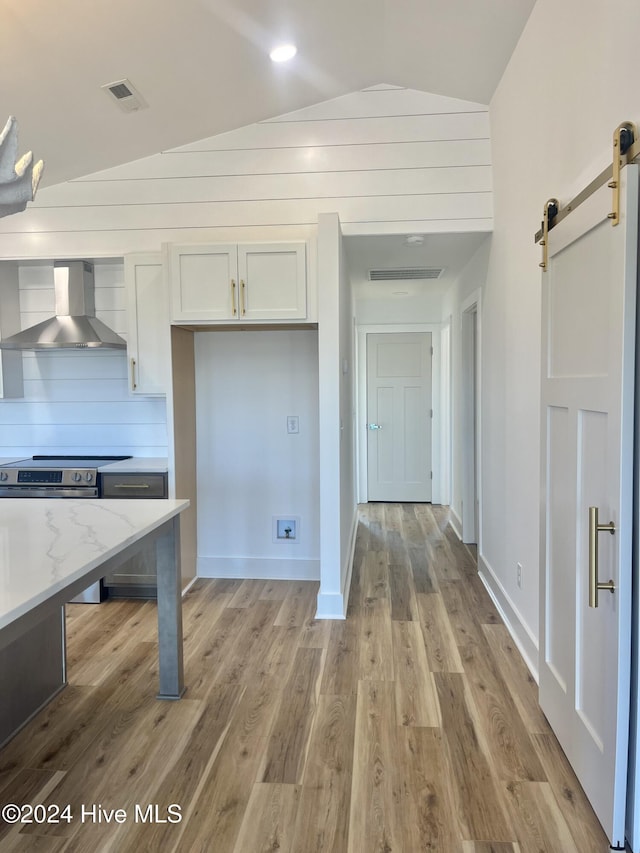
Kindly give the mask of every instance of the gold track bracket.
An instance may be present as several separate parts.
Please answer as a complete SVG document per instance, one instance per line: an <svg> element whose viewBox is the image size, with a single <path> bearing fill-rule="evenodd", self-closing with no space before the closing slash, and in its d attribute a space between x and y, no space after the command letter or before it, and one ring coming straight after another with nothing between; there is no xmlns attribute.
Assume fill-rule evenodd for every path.
<svg viewBox="0 0 640 853"><path fill-rule="evenodd" d="M613 143L612 178L608 183L609 188L613 190L613 211L607 215L611 221L613 226L619 225L620 217L620 175L622 167L628 163L627 154L637 136L636 127L632 122L624 122L618 126L614 132Z"/></svg>
<svg viewBox="0 0 640 853"><path fill-rule="evenodd" d="M539 265L545 272L548 264L548 237L550 220L557 214L559 207L559 203L557 199L553 198L548 200L545 204L543 212L542 233L542 237L540 240L540 244L543 250L543 257L542 261Z"/></svg>

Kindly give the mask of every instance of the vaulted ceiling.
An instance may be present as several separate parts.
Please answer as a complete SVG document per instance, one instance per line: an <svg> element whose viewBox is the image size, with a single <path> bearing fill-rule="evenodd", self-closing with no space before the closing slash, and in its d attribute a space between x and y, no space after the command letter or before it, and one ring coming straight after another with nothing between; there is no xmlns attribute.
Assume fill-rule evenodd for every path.
<svg viewBox="0 0 640 853"><path fill-rule="evenodd" d="M9 114L16 115L20 128L20 151L30 149L46 162L42 186L58 183L278 115L379 83L408 87L488 104L536 0L243 0L69 0L0 0L0 103L6 115L0 115L0 126ZM128 77L148 104L148 108L125 115L100 86ZM299 54L285 66L272 64L267 54L276 43L294 41Z"/></svg>

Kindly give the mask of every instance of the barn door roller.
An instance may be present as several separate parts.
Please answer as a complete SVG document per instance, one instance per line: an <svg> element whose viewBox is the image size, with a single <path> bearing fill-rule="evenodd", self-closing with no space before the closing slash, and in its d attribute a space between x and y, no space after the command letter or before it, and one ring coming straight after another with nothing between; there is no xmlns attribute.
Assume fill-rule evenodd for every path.
<svg viewBox="0 0 640 853"><path fill-rule="evenodd" d="M630 122L625 122L616 128L613 139L612 180L608 181L608 185L613 191L613 210L608 216L612 221L612 225L617 225L620 220L620 173L623 166L627 163L626 156L634 142L636 134L636 127Z"/></svg>
<svg viewBox="0 0 640 853"><path fill-rule="evenodd" d="M534 239L543 249L543 259L539 266L547 270L548 253L547 244L549 231L596 191L606 183L612 190L612 211L607 215L614 227L620 220L620 174L623 166L640 159L640 142L636 125L631 121L621 123L615 130L613 136L613 151L612 164L608 167L572 200L561 209L557 199L551 199L545 204L542 224Z"/></svg>
<svg viewBox="0 0 640 853"><path fill-rule="evenodd" d="M543 250L543 259L539 266L546 272L548 260L548 234L551 221L557 216L559 209L559 203L557 199L553 198L546 202L543 210L542 233L542 237L539 242Z"/></svg>

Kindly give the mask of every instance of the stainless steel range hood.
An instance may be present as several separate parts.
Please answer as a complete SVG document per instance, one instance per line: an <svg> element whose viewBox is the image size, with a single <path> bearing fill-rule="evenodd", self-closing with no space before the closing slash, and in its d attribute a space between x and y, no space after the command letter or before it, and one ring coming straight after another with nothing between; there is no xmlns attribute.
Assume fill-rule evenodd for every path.
<svg viewBox="0 0 640 853"><path fill-rule="evenodd" d="M55 316L0 341L0 349L23 350L37 350L61 348L103 348L126 349L126 341L95 317L94 278L94 269L92 264L86 261L58 261L54 263L55 305Z"/></svg>

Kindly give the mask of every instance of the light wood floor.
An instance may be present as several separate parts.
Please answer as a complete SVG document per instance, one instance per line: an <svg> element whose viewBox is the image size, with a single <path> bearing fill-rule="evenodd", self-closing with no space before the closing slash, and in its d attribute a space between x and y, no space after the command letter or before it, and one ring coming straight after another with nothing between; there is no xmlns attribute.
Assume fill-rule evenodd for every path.
<svg viewBox="0 0 640 853"><path fill-rule="evenodd" d="M421 505L368 505L362 508L347 621L313 621L317 583L200 580L184 601L186 698L179 702L156 701L155 605L128 601L95 606L72 605L68 614L69 687L0 753L0 802L70 804L76 819L70 824L18 828L0 824L0 851L138 851L236 853L417 853L423 851L453 853L604 853L609 846L538 705L536 688L478 578L472 553L450 532L445 509ZM157 804L162 818L170 804L179 804L184 819L179 823L135 823L134 805ZM126 809L126 824L80 822L81 804Z"/></svg>

